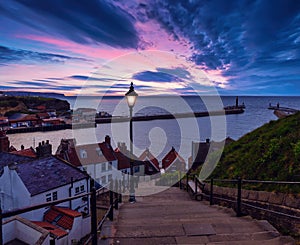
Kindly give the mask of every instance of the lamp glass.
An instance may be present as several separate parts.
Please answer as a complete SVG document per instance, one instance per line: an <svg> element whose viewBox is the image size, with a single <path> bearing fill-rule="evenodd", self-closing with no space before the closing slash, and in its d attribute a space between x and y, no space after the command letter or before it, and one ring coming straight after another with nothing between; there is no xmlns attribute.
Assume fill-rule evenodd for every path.
<svg viewBox="0 0 300 245"><path fill-rule="evenodd" d="M135 104L137 96L135 95L128 95L126 96L127 102L129 107L133 107Z"/></svg>

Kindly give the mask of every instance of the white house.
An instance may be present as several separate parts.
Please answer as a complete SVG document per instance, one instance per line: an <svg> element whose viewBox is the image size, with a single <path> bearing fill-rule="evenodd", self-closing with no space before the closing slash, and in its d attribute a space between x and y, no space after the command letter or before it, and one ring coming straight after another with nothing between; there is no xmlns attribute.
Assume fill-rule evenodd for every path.
<svg viewBox="0 0 300 245"><path fill-rule="evenodd" d="M101 185L105 185L111 181L116 179L120 180L122 176L120 171L118 171L118 162L114 152L112 148L109 136L106 136L104 142L96 144L76 145L75 139L62 139L60 145L57 150L56 155L72 164L74 166L86 171L93 179Z"/></svg>
<svg viewBox="0 0 300 245"><path fill-rule="evenodd" d="M0 198L2 211L5 212L13 210L66 198L75 196L84 193L89 192L90 188L89 183L89 176L77 168L58 158L53 156L41 156L41 152L48 152L44 149L39 151L40 158L25 157L11 153L0 152ZM89 198L80 198L59 204L63 208L67 208L70 210L75 210L80 216L80 225L78 222L72 227L76 232L72 230L67 231L68 234L67 239L78 239L78 235L82 237L90 232ZM29 220L38 221L43 221L45 213L52 207L48 207L21 214L20 216ZM42 147L46 148L44 143Z"/></svg>

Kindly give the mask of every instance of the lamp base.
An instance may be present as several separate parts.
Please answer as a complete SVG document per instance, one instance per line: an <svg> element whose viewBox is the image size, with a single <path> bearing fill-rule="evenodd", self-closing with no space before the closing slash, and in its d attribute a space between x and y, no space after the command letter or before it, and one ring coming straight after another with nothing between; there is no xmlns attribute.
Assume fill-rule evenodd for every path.
<svg viewBox="0 0 300 245"><path fill-rule="evenodd" d="M136 202L135 195L130 195L129 198L129 202L131 203L135 203Z"/></svg>

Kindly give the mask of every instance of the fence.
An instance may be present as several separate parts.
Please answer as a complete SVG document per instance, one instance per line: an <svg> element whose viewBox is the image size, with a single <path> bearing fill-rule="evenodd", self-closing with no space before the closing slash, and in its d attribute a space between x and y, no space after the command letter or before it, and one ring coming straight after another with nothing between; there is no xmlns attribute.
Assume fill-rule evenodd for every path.
<svg viewBox="0 0 300 245"><path fill-rule="evenodd" d="M284 206L283 203L287 203L284 199L291 195L289 194L248 190L250 186L254 184L275 185L287 185L289 186L300 185L300 182L276 181L247 180L239 178L231 180L227 179L211 179L203 182L194 175L187 175L185 178L187 191L192 191L193 196L201 195L204 198L209 201L209 205L218 204L224 204L234 209L236 213L236 216L250 215L256 218L263 218L268 220L280 229L288 226L290 231L297 233L299 228L298 226L300 219L300 212L299 207L300 201L298 201L299 196L295 198L296 202L292 205L294 207ZM281 194L281 198L282 202L275 202L274 196ZM234 188L229 188L217 186L218 183L225 185L229 185ZM261 200L260 195L267 195L267 198L263 198L266 200ZM257 195L250 199L250 192ZM243 185L247 185L247 189L243 189ZM248 191L249 198L245 195ZM206 187L202 187L204 183ZM182 185L181 181L179 185Z"/></svg>
<svg viewBox="0 0 300 245"><path fill-rule="evenodd" d="M115 192L112 190L120 190L117 183L114 187L111 181L110 190L107 190L107 186L101 188L96 190L95 186L91 188L91 192L86 193L67 198L41 204L28 207L14 210L6 212L2 212L1 206L0 209L0 244L3 244L2 221L4 218L8 218L13 216L47 207L74 200L76 199L90 196L90 204L91 226L91 231L90 235L85 244L92 243L92 245L97 245L97 231L101 229L104 222L108 217L112 221L114 215L113 208L118 209L118 203L122 202L122 195ZM97 218L97 198L98 198L109 193L109 205L105 214L102 219L98 223ZM94 182L91 180L91 186L94 186Z"/></svg>

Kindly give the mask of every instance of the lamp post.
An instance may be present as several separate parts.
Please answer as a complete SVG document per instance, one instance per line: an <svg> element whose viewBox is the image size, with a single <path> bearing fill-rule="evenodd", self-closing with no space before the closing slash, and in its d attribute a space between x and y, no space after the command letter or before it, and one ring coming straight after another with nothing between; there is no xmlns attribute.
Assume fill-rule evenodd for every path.
<svg viewBox="0 0 300 245"><path fill-rule="evenodd" d="M125 94L127 101L129 109L130 115L130 180L129 201L130 203L134 203L136 201L135 198L134 182L133 177L133 160L134 162L133 155L133 139L132 120L132 114L133 108L135 104L138 95L134 90L133 84L131 81L131 85L128 92Z"/></svg>

